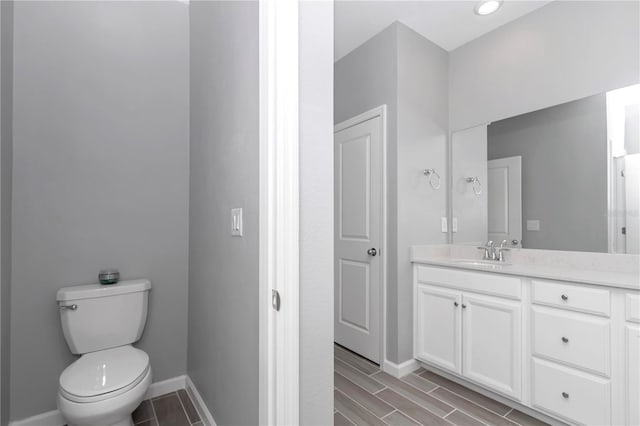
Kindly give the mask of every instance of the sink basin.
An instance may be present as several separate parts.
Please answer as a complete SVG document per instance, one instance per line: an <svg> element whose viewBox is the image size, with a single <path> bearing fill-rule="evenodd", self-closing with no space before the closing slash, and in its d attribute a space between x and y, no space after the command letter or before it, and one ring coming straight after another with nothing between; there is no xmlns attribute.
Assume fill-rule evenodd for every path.
<svg viewBox="0 0 640 426"><path fill-rule="evenodd" d="M486 260L474 259L461 259L457 260L451 260L451 263L457 264L462 266L466 266L481 267L492 269L499 269L505 266L511 266L511 263L507 262L502 262Z"/></svg>

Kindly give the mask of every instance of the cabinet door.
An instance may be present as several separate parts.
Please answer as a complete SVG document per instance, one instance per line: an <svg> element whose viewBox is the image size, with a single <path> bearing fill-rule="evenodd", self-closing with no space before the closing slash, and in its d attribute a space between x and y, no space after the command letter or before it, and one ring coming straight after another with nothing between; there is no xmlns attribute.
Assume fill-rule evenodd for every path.
<svg viewBox="0 0 640 426"><path fill-rule="evenodd" d="M461 370L461 293L425 285L417 285L415 297L414 346L414 356L419 359L455 373L460 374Z"/></svg>
<svg viewBox="0 0 640 426"><path fill-rule="evenodd" d="M517 399L521 399L522 375L522 348L521 307L520 303L496 298L471 295L465 293L462 300L463 332L463 367L462 374L466 377L506 395Z"/></svg>
<svg viewBox="0 0 640 426"><path fill-rule="evenodd" d="M626 372L625 376L626 382L626 424L631 425L640 425L640 327L627 324L625 336L625 364Z"/></svg>

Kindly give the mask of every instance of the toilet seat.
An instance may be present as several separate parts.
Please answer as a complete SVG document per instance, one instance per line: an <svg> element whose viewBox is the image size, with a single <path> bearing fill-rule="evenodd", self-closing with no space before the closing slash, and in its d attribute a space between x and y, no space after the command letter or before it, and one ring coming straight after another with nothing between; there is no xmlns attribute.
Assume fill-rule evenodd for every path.
<svg viewBox="0 0 640 426"><path fill-rule="evenodd" d="M74 402L85 403L100 401L118 396L132 389L144 379L150 368L148 355L143 351L128 345L120 347L85 354L64 370L60 377L60 393L64 398Z"/></svg>

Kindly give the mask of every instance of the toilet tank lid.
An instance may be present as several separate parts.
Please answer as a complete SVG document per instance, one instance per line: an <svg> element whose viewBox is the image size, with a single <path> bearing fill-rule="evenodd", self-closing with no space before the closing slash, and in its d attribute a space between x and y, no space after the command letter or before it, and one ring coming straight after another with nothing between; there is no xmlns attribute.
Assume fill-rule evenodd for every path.
<svg viewBox="0 0 640 426"><path fill-rule="evenodd" d="M134 280L127 280L121 281L116 284L109 285L93 284L65 287L58 290L56 300L65 302L69 301L95 298L119 295L137 292L148 291L151 289L151 284L149 279L136 279Z"/></svg>

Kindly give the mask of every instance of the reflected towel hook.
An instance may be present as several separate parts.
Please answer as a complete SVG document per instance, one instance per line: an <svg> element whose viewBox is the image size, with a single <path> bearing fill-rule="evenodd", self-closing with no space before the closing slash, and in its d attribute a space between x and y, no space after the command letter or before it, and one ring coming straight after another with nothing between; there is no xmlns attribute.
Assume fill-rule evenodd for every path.
<svg viewBox="0 0 640 426"><path fill-rule="evenodd" d="M423 174L427 176L429 180L429 183L433 189L437 190L440 188L441 184L441 180L440 175L434 170L436 169L424 169Z"/></svg>
<svg viewBox="0 0 640 426"><path fill-rule="evenodd" d="M466 177L466 182L473 183L473 184L472 188L475 195L477 196L481 195L482 191L482 186L478 178L479 177L468 177L467 179Z"/></svg>

